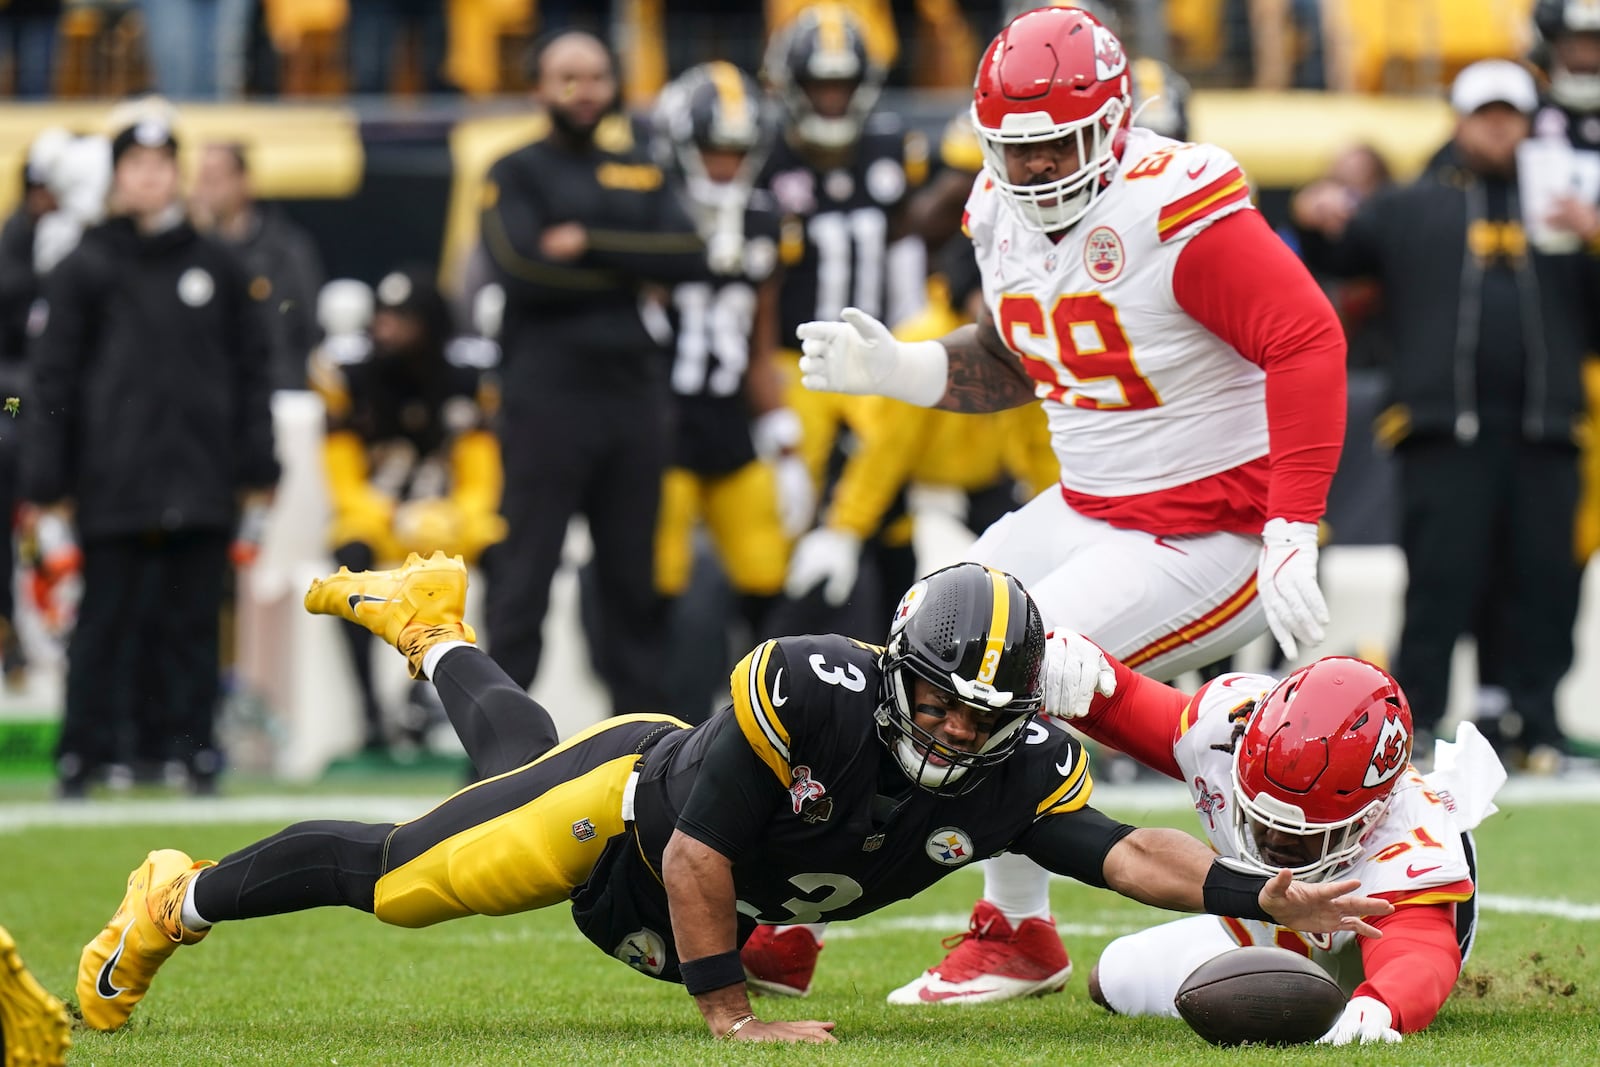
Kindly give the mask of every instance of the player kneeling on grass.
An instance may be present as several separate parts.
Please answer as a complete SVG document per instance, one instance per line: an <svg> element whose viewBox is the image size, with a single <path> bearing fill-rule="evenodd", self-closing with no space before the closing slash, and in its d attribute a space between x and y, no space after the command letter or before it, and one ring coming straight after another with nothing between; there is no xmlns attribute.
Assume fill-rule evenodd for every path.
<svg viewBox="0 0 1600 1067"><path fill-rule="evenodd" d="M1389 914L1387 902L1346 895L1355 882L1310 885L1213 863L1212 851L1182 831L1121 825L1086 805L1092 786L1083 749L1066 730L1039 717L1047 640L1037 608L1013 577L975 564L956 564L915 584L898 606L884 650L832 635L763 642L733 671L732 705L696 729L660 715L614 717L559 745L551 716L476 648L462 616L467 579L463 564L437 553L388 572L340 573L312 584L306 608L363 623L406 654L415 673L432 678L469 756L486 777L417 819L399 824L303 822L210 864L171 849L155 851L131 874L123 904L81 957L77 991L86 1023L104 1031L122 1026L176 946L198 942L218 922L340 904L365 911L392 925L418 927L470 914L500 915L572 901L575 923L599 948L651 976L685 984L714 1034L744 1040L831 1041L832 1022L762 1022L751 1011L738 949L757 924L855 918L915 894L968 862L1008 849L1023 851L1047 868L1160 907L1232 915L1311 931L1373 933L1362 917Z"/></svg>
<svg viewBox="0 0 1600 1067"><path fill-rule="evenodd" d="M1352 999L1323 1043L1393 1041L1429 1025L1448 996L1472 945L1476 922L1475 859L1470 830L1495 809L1491 800L1506 776L1492 749L1471 724L1462 724L1456 744L1439 743L1435 770L1425 777L1410 765L1413 725L1407 699L1394 679L1371 663L1348 657L1325 657L1279 681L1253 674L1223 674L1191 696L1134 673L1074 633L1052 636L1052 662L1062 665L1047 696L1082 731L1189 785L1205 833L1218 855L1263 875L1288 868L1299 883L1324 883L1336 877L1358 880L1362 893L1390 901L1397 910L1373 921L1385 938L1356 938L1345 931L1323 936L1261 919L1198 917L1170 922L1112 941L1089 976L1091 997L1119 1014L1177 1016L1174 998L1185 978L1204 962L1241 945L1277 946L1306 955L1329 973ZM1116 680L1110 695L1097 694L1094 686L1109 669Z"/></svg>

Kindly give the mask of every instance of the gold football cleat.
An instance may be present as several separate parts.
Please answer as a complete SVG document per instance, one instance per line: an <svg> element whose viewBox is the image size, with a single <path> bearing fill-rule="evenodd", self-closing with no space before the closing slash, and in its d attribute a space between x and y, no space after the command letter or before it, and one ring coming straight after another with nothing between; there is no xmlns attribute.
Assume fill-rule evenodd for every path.
<svg viewBox="0 0 1600 1067"><path fill-rule="evenodd" d="M209 931L188 931L181 924L182 905L190 882L210 861L196 862L180 850L153 850L128 877L127 890L119 908L94 940L86 945L81 956L77 984L79 1004L85 1023L96 1030L113 1031L124 1024L147 991L156 971L180 944L197 944Z"/></svg>
<svg viewBox="0 0 1600 1067"><path fill-rule="evenodd" d="M462 621L467 583L466 568L460 556L448 557L440 550L425 559L413 552L401 567L390 570L352 572L343 567L334 575L313 581L303 604L310 613L338 616L367 628L401 651L410 661L412 678L422 677L422 657L432 645L451 640L476 641L474 629Z"/></svg>

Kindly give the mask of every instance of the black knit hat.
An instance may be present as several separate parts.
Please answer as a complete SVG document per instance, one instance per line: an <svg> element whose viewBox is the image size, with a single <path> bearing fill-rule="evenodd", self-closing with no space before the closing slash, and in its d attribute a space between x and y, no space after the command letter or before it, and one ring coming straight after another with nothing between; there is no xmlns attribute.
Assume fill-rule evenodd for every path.
<svg viewBox="0 0 1600 1067"><path fill-rule="evenodd" d="M114 170L126 150L135 146L162 149L175 159L178 148L178 141L171 127L159 118L146 118L118 132L112 140L112 164Z"/></svg>

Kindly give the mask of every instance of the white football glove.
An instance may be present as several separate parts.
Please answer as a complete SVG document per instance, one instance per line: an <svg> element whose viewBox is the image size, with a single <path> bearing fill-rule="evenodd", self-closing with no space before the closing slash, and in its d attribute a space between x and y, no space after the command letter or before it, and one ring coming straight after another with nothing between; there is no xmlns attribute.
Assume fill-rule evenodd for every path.
<svg viewBox="0 0 1600 1067"><path fill-rule="evenodd" d="M948 353L938 341L904 343L897 341L885 325L857 308L847 308L842 311L843 322L813 321L801 324L796 331L803 352L799 363L802 386L817 391L887 396L925 407L935 406L944 394L947 385Z"/></svg>
<svg viewBox="0 0 1600 1067"><path fill-rule="evenodd" d="M1298 658L1300 641L1311 647L1323 641L1330 614L1317 580L1318 532L1316 523L1292 523L1280 518L1267 521L1262 533L1263 547L1257 578L1258 590L1270 630L1290 661Z"/></svg>
<svg viewBox="0 0 1600 1067"><path fill-rule="evenodd" d="M786 537L795 538L810 528L815 514L817 490L808 468L796 451L801 443L803 428L797 415L791 408L777 408L764 413L753 420L751 427L752 442L758 457L770 464L776 477L777 503L781 523Z"/></svg>
<svg viewBox="0 0 1600 1067"><path fill-rule="evenodd" d="M1054 631L1047 635L1044 669L1044 712L1062 718L1077 718L1086 714L1095 695L1110 696L1115 692L1115 674L1101 649L1088 639L1072 631Z"/></svg>
<svg viewBox="0 0 1600 1067"><path fill-rule="evenodd" d="M817 497L816 487L806 463L797 455L788 453L773 461L777 490L777 503L781 525L787 537L794 538L809 530L815 516Z"/></svg>
<svg viewBox="0 0 1600 1067"><path fill-rule="evenodd" d="M852 533L827 527L820 527L804 535L796 544L790 561L786 583L786 593L792 598L801 598L824 582L823 598L830 606L840 607L848 600L857 578L862 541Z"/></svg>
<svg viewBox="0 0 1600 1067"><path fill-rule="evenodd" d="M1316 1043L1340 1046L1352 1043L1397 1043L1402 1041L1402 1036L1393 1026L1393 1017L1390 1008L1377 999L1365 996L1351 998L1336 1024Z"/></svg>

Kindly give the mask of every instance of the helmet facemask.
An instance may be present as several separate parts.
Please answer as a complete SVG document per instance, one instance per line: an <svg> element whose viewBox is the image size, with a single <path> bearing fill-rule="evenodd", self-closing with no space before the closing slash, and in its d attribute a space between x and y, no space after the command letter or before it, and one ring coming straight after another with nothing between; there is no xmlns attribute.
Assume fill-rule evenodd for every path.
<svg viewBox="0 0 1600 1067"><path fill-rule="evenodd" d="M1042 233L1054 233L1069 228L1087 213L1104 190L1117 163L1117 135L1130 118L1125 76L1122 96L1110 98L1092 116L1080 122L1057 124L1045 111L1006 115L1000 129L980 125L976 105L972 110L972 118L991 179L1009 201L1025 228ZM1045 184L1015 184L1009 180L1005 146L1046 142L1066 138L1076 139L1078 166L1073 172Z"/></svg>
<svg viewBox="0 0 1600 1067"><path fill-rule="evenodd" d="M1330 880L1351 866L1361 854L1363 838L1382 816L1392 797L1391 793L1373 801L1348 818L1334 823L1316 823L1307 819L1302 809L1263 792L1249 798L1241 787L1238 767L1240 752L1235 750L1233 769L1233 817L1235 834L1240 851L1239 860L1264 874L1274 875L1281 867L1265 859L1257 831L1274 830L1306 838L1322 837L1316 858L1288 868L1296 880L1315 883Z"/></svg>
<svg viewBox="0 0 1600 1067"><path fill-rule="evenodd" d="M1041 702L1018 697L1015 693L997 691L981 682L970 682L953 673L941 677L906 653L904 634L896 634L884 654L880 701L875 716L881 736L899 766L915 784L942 797L960 796L977 787L986 772L1009 757L1021 741ZM918 676L961 699L962 703L977 711L998 713L991 730L976 752L956 750L916 724L913 683Z"/></svg>

